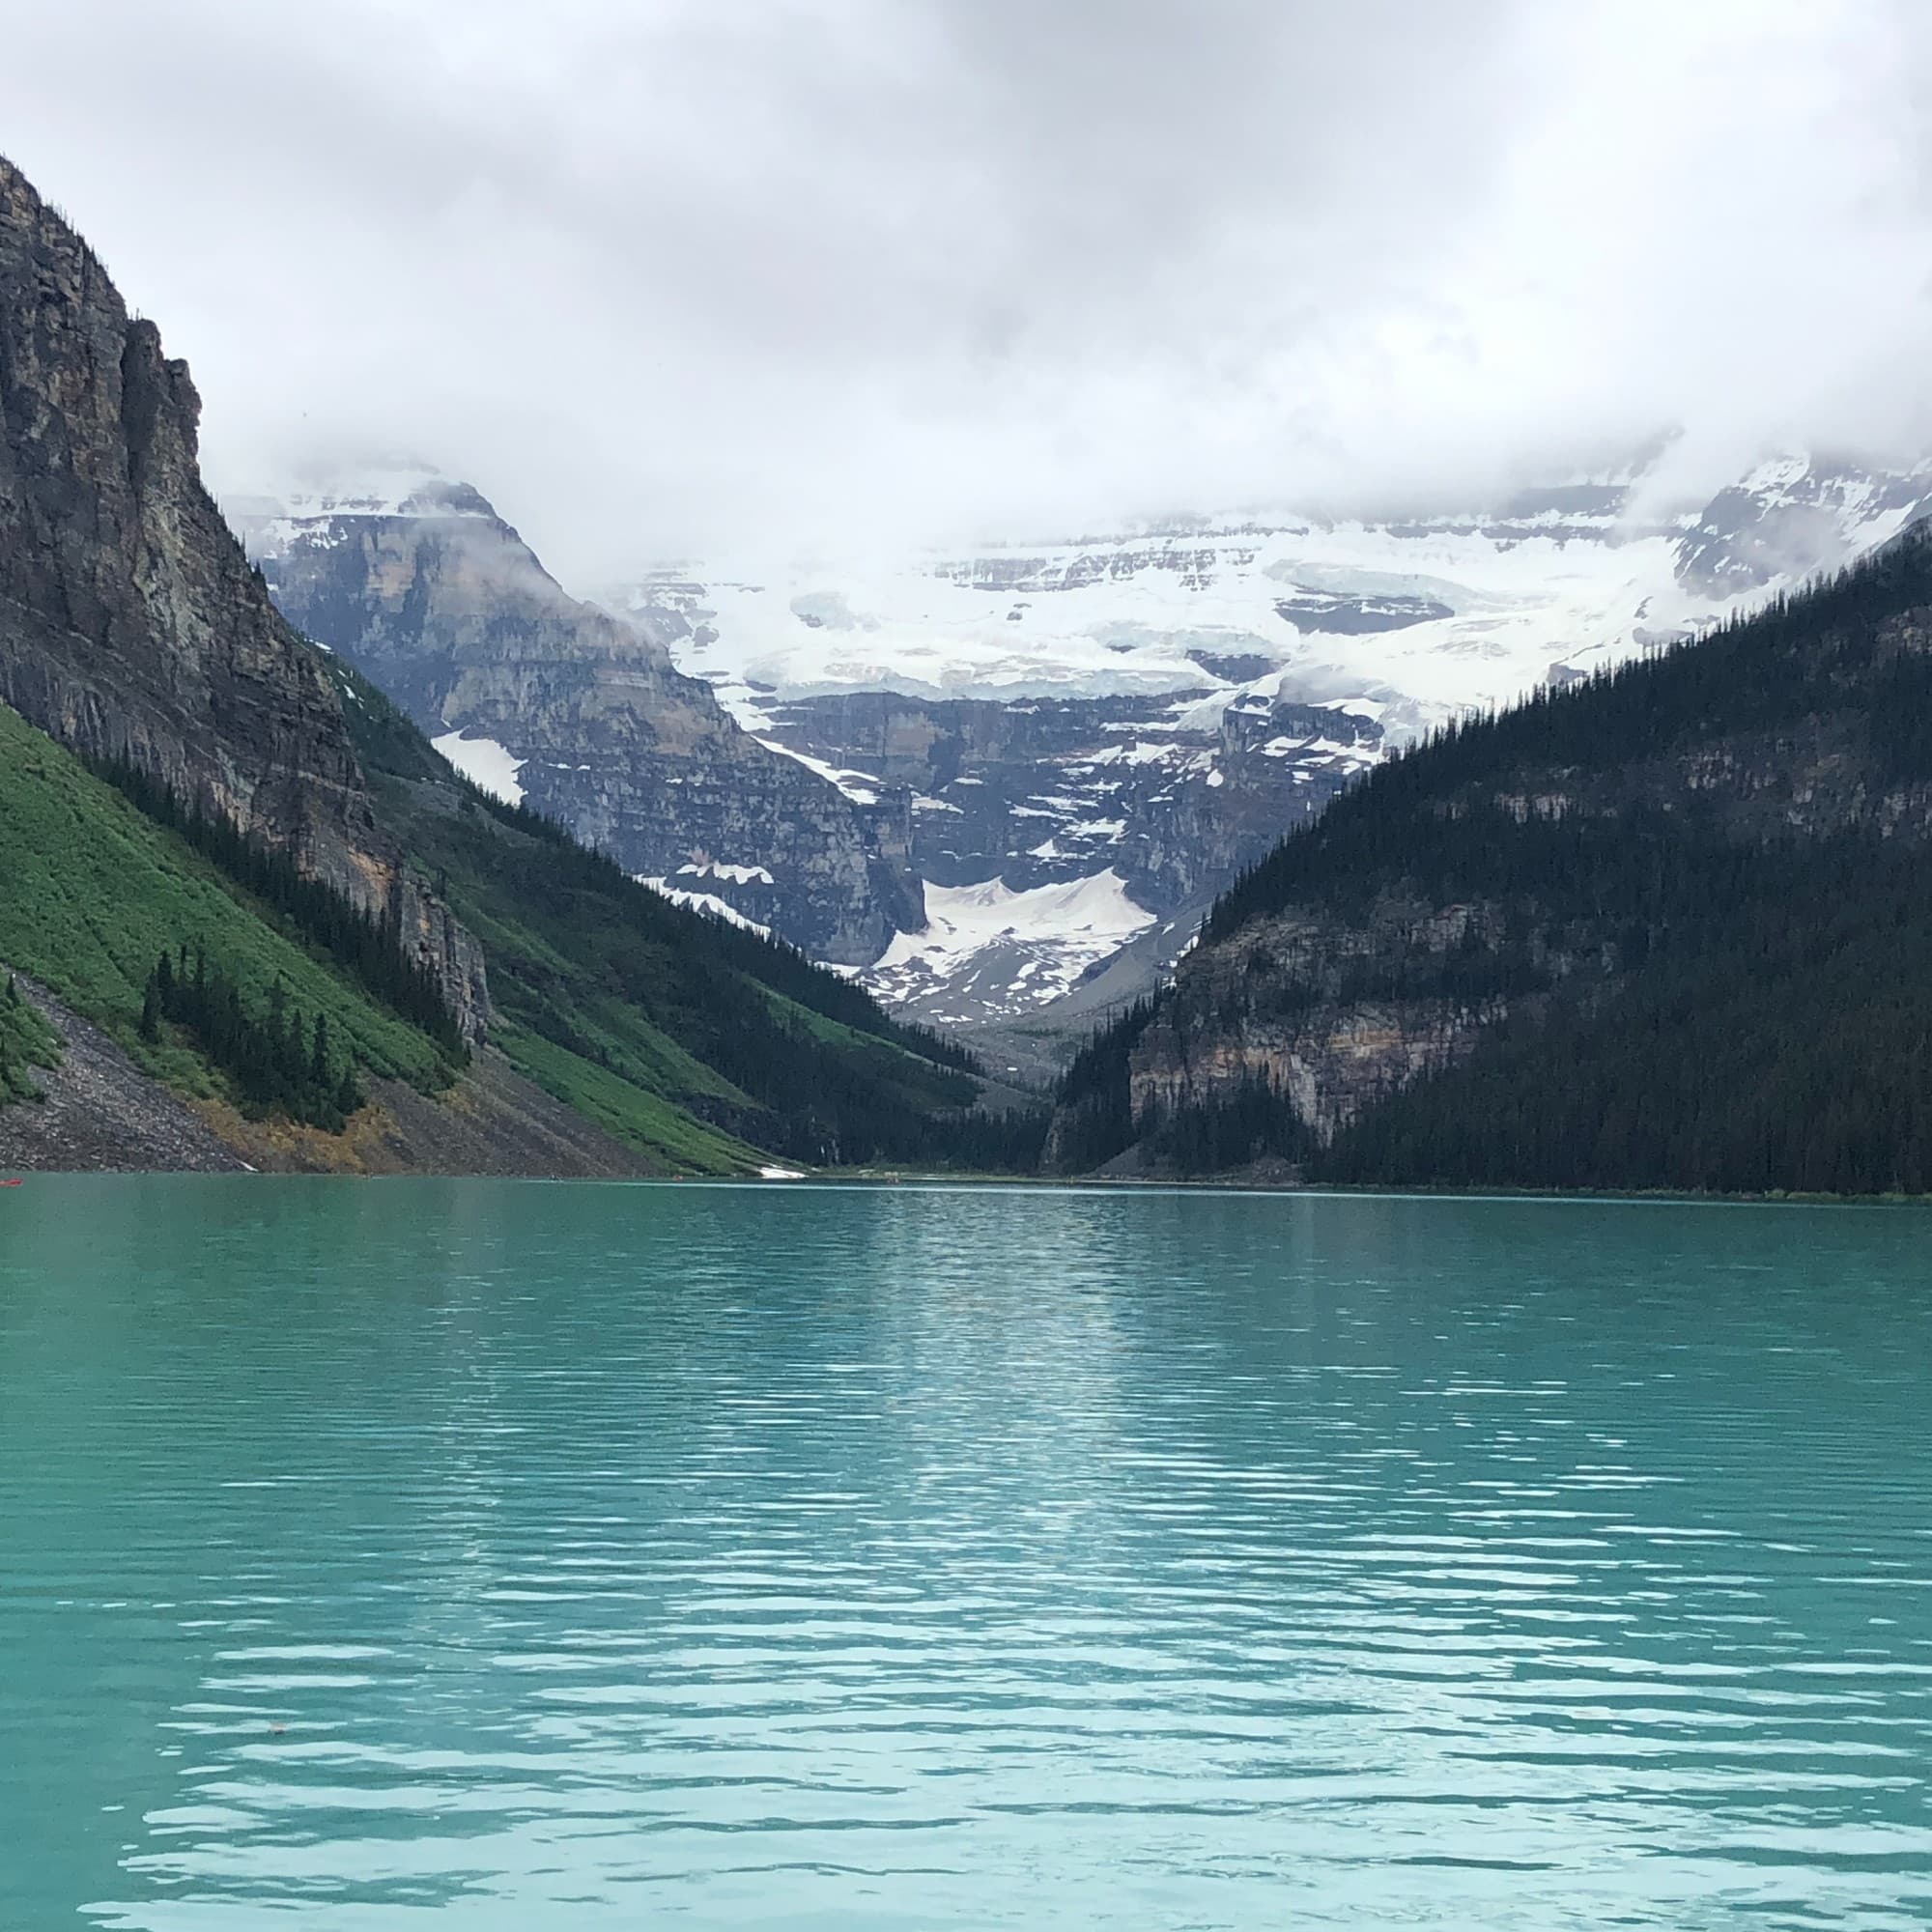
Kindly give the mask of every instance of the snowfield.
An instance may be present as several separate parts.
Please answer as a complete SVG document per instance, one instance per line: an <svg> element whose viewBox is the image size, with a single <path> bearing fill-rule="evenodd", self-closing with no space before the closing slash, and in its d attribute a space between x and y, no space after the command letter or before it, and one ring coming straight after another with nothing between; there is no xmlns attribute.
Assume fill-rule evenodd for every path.
<svg viewBox="0 0 1932 1932"><path fill-rule="evenodd" d="M469 738L461 731L452 731L432 740L432 747L468 780L492 796L508 805L521 807L526 796L517 777L527 760L515 759L501 744L486 737Z"/></svg>
<svg viewBox="0 0 1932 1932"><path fill-rule="evenodd" d="M946 575L944 564L915 561L892 571L873 566L840 588L850 627L807 626L793 607L812 600L725 580L704 587L702 629L671 646L681 668L708 679L750 729L764 732L773 699L837 691L884 690L929 697L1019 700L1043 696L1253 693L1377 708L1397 734L1413 735L1464 709L1511 700L1542 680L1558 661L1585 669L1639 647L1635 632L1663 635L1721 616L1726 606L1685 594L1671 577L1677 531L1625 539L1607 528L1596 542L1447 530L1421 537L1358 526L1216 531L1181 539L1113 539L1096 547L976 559L984 576L1024 568L1043 585L1009 593ZM1391 585L1404 585L1425 615L1378 632L1333 632L1338 599L1385 598ZM646 582L625 596L635 610L651 604L663 587ZM1297 608L1297 593L1318 580L1326 593L1316 608ZM849 789L865 776L823 772Z"/></svg>
<svg viewBox="0 0 1932 1932"><path fill-rule="evenodd" d="M1011 1010L1047 1004L1071 989L1083 973L1155 923L1155 915L1133 903L1121 877L1110 868L1078 880L1014 892L997 878L961 888L925 886L927 926L920 933L899 933L884 954L860 977L872 992L895 1005L917 1007L923 1019L956 1025L983 1017L977 1003L977 984L990 980L1012 988Z"/></svg>
<svg viewBox="0 0 1932 1932"><path fill-rule="evenodd" d="M613 608L678 611L694 628L670 645L681 668L709 679L753 729L782 697L858 690L1015 702L1029 697L1243 691L1345 705L1378 717L1399 740L1468 709L1511 703L1562 665L1585 671L1722 618L1742 603L1885 541L1932 503L1932 466L1883 473L1778 455L1699 508L1643 509L1644 465L1573 481L1496 511L1378 523L1286 516L1217 518L1076 541L990 547L968 556L932 554L757 569L697 562L653 572L611 592Z"/></svg>

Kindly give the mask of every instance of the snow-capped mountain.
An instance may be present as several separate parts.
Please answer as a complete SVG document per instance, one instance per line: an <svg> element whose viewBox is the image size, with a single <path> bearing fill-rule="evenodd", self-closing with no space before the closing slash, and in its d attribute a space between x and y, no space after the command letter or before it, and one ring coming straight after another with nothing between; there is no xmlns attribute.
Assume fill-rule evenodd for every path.
<svg viewBox="0 0 1932 1932"><path fill-rule="evenodd" d="M899 934L865 976L883 996L954 1026L1009 1020L1052 1006L1122 945L1164 923L1168 941L1135 949L1144 979L1168 965L1211 895L1388 749L1468 708L1505 704L1546 680L1564 681L1690 633L1762 595L1862 553L1932 507L1932 463L1897 472L1784 458L1767 462L1697 509L1645 513L1643 466L1526 495L1492 512L1340 524L1293 516L1211 519L1127 533L858 565L813 564L759 573L699 564L647 572L611 594L612 604L664 635L680 668L708 682L750 733L829 777L857 801L909 788L911 865L926 883L927 930Z"/></svg>
<svg viewBox="0 0 1932 1932"><path fill-rule="evenodd" d="M647 571L608 598L628 622L568 596L473 489L421 477L300 503L232 506L284 611L384 685L479 781L553 813L681 902L784 934L848 967L913 1015L949 1026L1086 1027L1101 1006L1133 996L1170 968L1213 895L1390 749L1466 708L1496 704L1690 633L1761 595L1880 543L1932 505L1932 465L1893 472L1779 458L1691 510L1646 512L1643 469L1568 483L1482 513L1351 523L1290 516L1205 519L1070 541L758 572L705 564Z"/></svg>
<svg viewBox="0 0 1932 1932"><path fill-rule="evenodd" d="M863 966L924 915L905 860L907 799L859 800L744 731L701 680L676 670L658 634L571 598L473 487L413 475L303 500L230 504L230 514L282 611L298 627L374 679L430 733L438 749L483 788L558 819L671 897L775 931L826 960Z"/></svg>
<svg viewBox="0 0 1932 1932"><path fill-rule="evenodd" d="M1891 536L1932 508L1932 462L1894 471L1874 471L1853 464L1782 457L1763 463L1740 483L1718 494L1677 540L1675 573L1680 585L1690 595L1718 599L1745 595L1838 566Z"/></svg>

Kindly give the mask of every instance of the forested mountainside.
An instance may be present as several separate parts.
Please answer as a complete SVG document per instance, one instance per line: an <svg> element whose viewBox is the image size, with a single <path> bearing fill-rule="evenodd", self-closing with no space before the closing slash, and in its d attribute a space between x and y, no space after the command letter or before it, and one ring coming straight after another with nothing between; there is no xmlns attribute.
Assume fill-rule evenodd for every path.
<svg viewBox="0 0 1932 1932"><path fill-rule="evenodd" d="M476 489L425 476L368 491L290 503L231 506L234 521L280 610L299 628L377 682L455 759L514 803L525 803L669 893L729 909L823 959L860 966L878 956L896 933L924 923L918 880L908 867L908 795L855 795L738 725L701 680L679 673L652 625L622 622L567 595Z"/></svg>
<svg viewBox="0 0 1932 1932"><path fill-rule="evenodd" d="M781 945L665 902L538 815L499 806L459 778L396 709L288 626L202 487L195 456L197 400L185 365L164 358L153 325L131 320L99 262L14 168L0 164L0 973L24 974L126 1059L129 1080L158 1082L194 1101L226 1143L256 1165L741 1173L766 1160L976 1159L1027 1126L971 1113L981 1087L959 1050L889 1021L866 994ZM7 1157L31 1165L35 1069L61 1061L60 1026L11 1002L0 1035L0 1105L11 1102Z"/></svg>
<svg viewBox="0 0 1932 1932"><path fill-rule="evenodd" d="M1347 1182L1876 1192L1932 1187L1932 543L1922 523L1861 564L1708 637L1445 731L1376 771L1223 896L1171 992L1126 1015L1084 1051L1065 1079L1046 1159L1061 1170L1226 1172L1270 1156L1314 1179Z"/></svg>

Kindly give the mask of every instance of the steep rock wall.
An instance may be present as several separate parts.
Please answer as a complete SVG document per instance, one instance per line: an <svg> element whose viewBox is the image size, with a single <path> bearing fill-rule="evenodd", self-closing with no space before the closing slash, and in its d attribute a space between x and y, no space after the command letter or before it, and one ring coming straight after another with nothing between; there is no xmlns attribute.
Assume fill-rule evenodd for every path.
<svg viewBox="0 0 1932 1932"><path fill-rule="evenodd" d="M332 683L320 661L281 617L201 483L197 461L199 399L185 362L166 358L155 325L132 317L97 258L12 164L0 158L0 698L82 754L127 757L184 796L222 813L374 912L397 905L404 931L438 973L467 1033L480 1037L490 1011L481 949L411 871L375 819Z"/></svg>

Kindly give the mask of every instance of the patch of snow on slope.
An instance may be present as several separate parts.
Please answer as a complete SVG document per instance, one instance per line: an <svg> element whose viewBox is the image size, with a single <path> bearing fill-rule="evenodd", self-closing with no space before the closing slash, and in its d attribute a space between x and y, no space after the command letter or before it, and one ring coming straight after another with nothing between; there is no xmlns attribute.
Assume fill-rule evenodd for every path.
<svg viewBox="0 0 1932 1932"><path fill-rule="evenodd" d="M668 878L635 874L634 881L674 904L716 918L767 938L771 936L770 926L753 921L718 895L684 889L673 885Z"/></svg>
<svg viewBox="0 0 1932 1932"><path fill-rule="evenodd" d="M759 883L769 886L775 884L774 874L762 866L727 864L714 861L703 864L689 863L678 867L677 877L711 877L741 885Z"/></svg>
<svg viewBox="0 0 1932 1932"><path fill-rule="evenodd" d="M868 807L877 803L877 792L869 787L880 785L882 781L860 772L839 769L826 761L770 739L761 737L757 741L769 751L795 760L835 785L849 801Z"/></svg>
<svg viewBox="0 0 1932 1932"><path fill-rule="evenodd" d="M522 806L526 794L518 781L518 776L526 760L513 758L502 745L489 738L468 738L459 729L433 739L431 746L460 773L485 792L511 806Z"/></svg>
<svg viewBox="0 0 1932 1932"><path fill-rule="evenodd" d="M1112 867L1080 879L1015 892L998 878L963 887L925 886L926 926L922 932L897 934L885 953L862 977L873 993L895 1002L926 1001L924 1016L943 1023L981 1017L985 993L996 987L1011 988L1001 1004L1014 1013L1046 1004L1069 990L1087 969L1154 923L1156 916L1136 904Z"/></svg>

